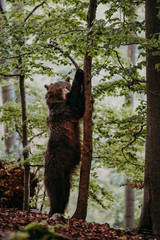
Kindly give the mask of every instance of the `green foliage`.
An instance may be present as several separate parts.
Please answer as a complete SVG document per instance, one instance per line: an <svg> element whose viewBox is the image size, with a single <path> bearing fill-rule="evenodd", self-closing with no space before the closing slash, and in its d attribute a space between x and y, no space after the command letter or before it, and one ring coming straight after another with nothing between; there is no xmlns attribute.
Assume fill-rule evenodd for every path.
<svg viewBox="0 0 160 240"><path fill-rule="evenodd" d="M6 77L16 74L24 74L26 87L27 99L27 115L28 137L31 153L28 161L32 165L43 164L43 157L48 129L47 131L46 123L47 109L44 100L44 92L40 90L43 81L50 77L52 81L68 74L73 72L72 64L68 58L70 54L78 63L82 67L85 50L85 45L88 31L91 33L90 38L90 56L93 56L92 74L95 80L93 90L93 95L95 102L95 110L93 118L94 124L94 150L92 170L97 166L107 168L113 168L118 172L123 172L131 179L143 180L144 160L145 127L146 119L145 117L146 105L144 101L139 101L138 106L134 112L128 105L131 94L145 94L146 88L145 75L144 73L146 64L145 60L146 52L146 48L153 49L160 46L158 36L154 36L149 40L144 39L145 24L143 11L144 7L144 0L138 0L134 1L126 0L98 0L98 6L102 11L101 15L94 22L92 28L88 30L86 25L87 11L89 1L83 0L62 0L59 4L59 0L54 0L44 1L43 5L41 0L31 0L27 1L21 0L13 1L7 0L7 12L1 14L2 20L0 26L0 47L1 55L0 74L2 77L0 81L3 85L8 81ZM19 138L22 142L22 137L21 104L17 102L10 100L2 107L0 107L0 123L5 125L9 129L8 138L14 129L19 133ZM112 201L112 196L102 187L96 187L96 183L91 180L91 199L105 208L109 206L101 199L105 196ZM118 97L125 96L126 102L121 108L106 106L105 101L106 96ZM127 47L133 44L137 45L135 64L126 55ZM63 54L49 45L50 40L54 40L64 50ZM17 84L18 80L13 76L10 81ZM61 72L60 68L66 69L66 71ZM39 78L39 81L35 83L35 78ZM97 193L95 196L95 189L97 189ZM24 163L22 158L20 163ZM100 199L96 197L100 194Z"/></svg>
<svg viewBox="0 0 160 240"><path fill-rule="evenodd" d="M70 53L72 49L79 49L83 45L82 51L84 47L84 21L86 18L86 9L88 4L84 1L62 1L60 6L58 1L46 1L46 3L41 6L31 14L30 14L34 6L38 6L38 1L26 1L28 2L21 1L15 2L14 7L10 4L6 15L6 19L0 27L1 38L0 39L1 59L9 59L1 65L1 74L7 75L14 71L19 71L20 67L26 77L32 77L32 73L45 74L50 75L54 72L52 67L46 66L45 62L49 61L54 64L66 65L67 62L65 58L67 55L64 54L64 57L58 52L59 57L57 57L57 51L48 46L49 41L54 39L63 47L64 51ZM22 65L19 64L19 57L22 57ZM78 33L79 37L77 40L77 34Z"/></svg>
<svg viewBox="0 0 160 240"><path fill-rule="evenodd" d="M101 162L102 166L106 167L115 168L118 172L122 171L131 179L135 178L139 179L143 179L144 162L143 153L145 138L145 112L141 112L145 108L143 100L140 106L138 106L135 112L129 107L125 109L123 108L119 109L111 107L102 107L97 108L94 117L94 154L96 162Z"/></svg>
<svg viewBox="0 0 160 240"><path fill-rule="evenodd" d="M89 190L90 197L90 201L92 201L92 203L90 204L92 204L96 207L97 205L101 206L104 210L106 210L110 209L112 204L113 204L114 200L113 193L110 192L106 190L107 189L103 187L103 184L100 184L97 180L97 184L95 181L95 180L91 179L90 184L90 192Z"/></svg>
<svg viewBox="0 0 160 240"><path fill-rule="evenodd" d="M31 88L27 90L29 98L28 99L29 101L27 105L27 115L28 137L28 141L31 145L32 142L32 147L37 148L35 149L40 150L39 145L33 142L34 138L46 137L48 132L47 125L46 127L47 107L44 98L40 97L42 96L42 90L39 89L30 85L31 86L26 86ZM22 121L21 104L20 102L16 103L15 101L11 100L6 102L4 106L0 107L0 121L2 125L2 122L6 128L7 126L8 132L6 137L6 135L2 137L2 139L10 137L13 131L17 131L19 136L18 137L20 142L22 142ZM34 158L32 155L32 159L35 158L39 158L37 152ZM44 150L42 147L41 151Z"/></svg>

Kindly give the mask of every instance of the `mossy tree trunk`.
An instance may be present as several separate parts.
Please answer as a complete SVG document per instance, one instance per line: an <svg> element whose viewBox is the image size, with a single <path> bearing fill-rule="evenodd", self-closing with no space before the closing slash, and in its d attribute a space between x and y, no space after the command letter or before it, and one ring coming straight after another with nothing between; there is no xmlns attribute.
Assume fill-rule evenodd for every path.
<svg viewBox="0 0 160 240"><path fill-rule="evenodd" d="M20 73L19 84L20 94L21 100L22 118L22 137L23 151L24 167L24 191L23 206L23 210L27 210L29 209L30 193L30 164L26 162L29 156L28 138L27 119L26 101L25 86L25 77L23 73L22 72ZM20 56L19 61L19 65L20 71L21 71L22 59Z"/></svg>
<svg viewBox="0 0 160 240"><path fill-rule="evenodd" d="M27 122L26 105L25 89L24 82L24 75L21 75L20 78L20 93L21 97L22 115L22 134L23 152L23 156L25 162L28 159L29 155L28 143L27 136ZM29 163L24 163L24 193L23 206L23 210L27 210L29 209L30 191L30 167Z"/></svg>

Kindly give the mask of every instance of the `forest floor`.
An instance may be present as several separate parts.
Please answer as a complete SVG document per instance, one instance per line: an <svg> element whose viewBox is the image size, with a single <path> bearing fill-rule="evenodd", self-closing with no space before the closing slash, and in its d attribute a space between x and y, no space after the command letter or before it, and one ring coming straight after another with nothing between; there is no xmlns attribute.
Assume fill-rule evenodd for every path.
<svg viewBox="0 0 160 240"><path fill-rule="evenodd" d="M12 209L0 209L0 240L8 240L12 233L18 232L20 231L24 232L24 229L27 224L35 222L43 223L43 226L48 229L50 229L50 226L53 226L55 232L67 237L68 238L52 238L42 237L34 235L36 237L19 238L17 237L13 239L24 239L28 240L33 239L33 240L62 239L72 239L79 240L90 239L94 240L113 239L120 239L133 240L131 239L139 240L137 239L146 240L144 239L153 240L160 240L160 236L151 235L147 234L139 234L135 231L125 231L113 228L112 228L107 224L100 224L92 222L93 223L88 223L85 221L81 220L69 219L65 221L59 220L61 221L55 221L49 218L45 214L23 211ZM36 231L33 232L36 234Z"/></svg>

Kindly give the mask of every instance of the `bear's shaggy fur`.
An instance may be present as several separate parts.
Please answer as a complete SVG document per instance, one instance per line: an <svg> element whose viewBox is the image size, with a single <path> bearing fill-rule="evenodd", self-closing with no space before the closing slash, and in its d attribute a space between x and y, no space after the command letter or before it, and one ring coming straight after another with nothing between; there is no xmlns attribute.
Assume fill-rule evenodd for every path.
<svg viewBox="0 0 160 240"><path fill-rule="evenodd" d="M65 209L68 202L70 191L70 183L71 177L73 173L80 161L81 150L80 137L79 120L83 117L84 109L84 98L83 83L84 79L82 70L78 68L73 82L72 87L68 81L62 81L54 83L55 84L45 85L46 90L47 88L46 98L46 102L48 106L49 110L49 115L47 119L47 123L50 130L50 134L46 153L45 154L45 170L44 177L45 185L49 199L50 203L50 208L49 217L56 213L64 214Z"/></svg>

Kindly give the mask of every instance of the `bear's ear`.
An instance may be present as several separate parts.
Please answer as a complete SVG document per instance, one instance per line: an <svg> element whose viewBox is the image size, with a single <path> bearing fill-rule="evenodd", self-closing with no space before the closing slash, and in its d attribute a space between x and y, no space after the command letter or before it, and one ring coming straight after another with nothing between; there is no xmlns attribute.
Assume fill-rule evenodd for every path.
<svg viewBox="0 0 160 240"><path fill-rule="evenodd" d="M48 90L49 89L49 85L45 84L44 87Z"/></svg>
<svg viewBox="0 0 160 240"><path fill-rule="evenodd" d="M70 82L70 77L68 76L65 81Z"/></svg>

